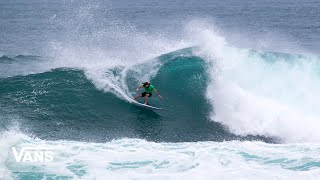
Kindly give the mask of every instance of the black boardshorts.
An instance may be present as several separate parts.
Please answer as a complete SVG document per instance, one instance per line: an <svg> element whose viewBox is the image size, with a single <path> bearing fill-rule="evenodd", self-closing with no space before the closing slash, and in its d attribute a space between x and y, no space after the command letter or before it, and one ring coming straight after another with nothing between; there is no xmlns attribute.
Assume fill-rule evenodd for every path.
<svg viewBox="0 0 320 180"><path fill-rule="evenodd" d="M153 96L152 95L152 93L148 93L145 92L141 93L141 96L144 97L147 95L145 94L149 94L149 97Z"/></svg>

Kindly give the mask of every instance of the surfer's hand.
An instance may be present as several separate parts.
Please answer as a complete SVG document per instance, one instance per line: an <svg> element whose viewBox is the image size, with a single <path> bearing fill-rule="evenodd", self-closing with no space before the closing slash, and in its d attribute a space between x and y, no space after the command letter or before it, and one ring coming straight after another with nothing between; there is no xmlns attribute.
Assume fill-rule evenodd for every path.
<svg viewBox="0 0 320 180"><path fill-rule="evenodd" d="M160 95L157 96L162 99L164 98Z"/></svg>
<svg viewBox="0 0 320 180"><path fill-rule="evenodd" d="M140 90L137 88L136 91L137 92Z"/></svg>

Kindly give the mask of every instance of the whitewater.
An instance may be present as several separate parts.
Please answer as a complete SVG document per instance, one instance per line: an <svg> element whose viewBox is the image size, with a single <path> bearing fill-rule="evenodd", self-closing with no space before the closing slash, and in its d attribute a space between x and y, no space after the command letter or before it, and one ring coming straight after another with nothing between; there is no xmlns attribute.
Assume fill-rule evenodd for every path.
<svg viewBox="0 0 320 180"><path fill-rule="evenodd" d="M111 2L90 1L88 2L75 2L53 3L49 9L63 8L62 13L50 10L48 24L50 33L44 35L46 43L42 47L34 46L29 52L39 49L40 53L25 53L19 48L13 52L8 45L0 45L0 179L216 179L319 179L320 175L320 123L319 119L320 115L320 58L317 53L307 52L298 47L277 49L249 45L245 47L234 41L214 22L207 18L188 17L166 31L162 29L152 33L140 30L129 22L116 16ZM160 111L147 110L129 103L138 84L145 81L151 81L166 100L153 98L150 103L165 109ZM16 162L11 149L13 146L17 148L43 146L53 148L54 156L52 162Z"/></svg>

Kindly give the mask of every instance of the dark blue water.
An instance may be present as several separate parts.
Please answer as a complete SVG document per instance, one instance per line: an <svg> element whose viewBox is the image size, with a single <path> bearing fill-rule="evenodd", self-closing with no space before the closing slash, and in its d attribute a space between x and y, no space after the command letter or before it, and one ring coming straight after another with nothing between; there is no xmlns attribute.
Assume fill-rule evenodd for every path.
<svg viewBox="0 0 320 180"><path fill-rule="evenodd" d="M141 0L135 1L124 0L103 2L97 1L81 2L32 0L28 1L13 0L13 1L0 1L0 52L3 54L10 54L14 55L21 54L41 54L48 49L43 47L50 44L52 40L59 36L60 31L55 28L54 17L72 18L74 10L79 8L83 5L98 5L101 12L96 18L101 18L107 21L111 21L116 18L123 22L129 23L139 29L140 32L149 32L153 33L157 32L178 37L181 32L181 28L188 20L198 18L205 18L215 24L225 36L228 40L242 46L250 47L258 47L270 49L283 49L287 50L293 48L297 51L302 50L319 54L320 40L320 17L319 13L320 2L316 0L307 0L302 2L293 0L275 1L266 1L262 0L256 1L251 0L247 1L238 1L234 0L220 1L207 1L203 0L199 1L193 0L185 1L181 0L173 1L166 0L162 1L145 1ZM263 43L260 41L268 41Z"/></svg>

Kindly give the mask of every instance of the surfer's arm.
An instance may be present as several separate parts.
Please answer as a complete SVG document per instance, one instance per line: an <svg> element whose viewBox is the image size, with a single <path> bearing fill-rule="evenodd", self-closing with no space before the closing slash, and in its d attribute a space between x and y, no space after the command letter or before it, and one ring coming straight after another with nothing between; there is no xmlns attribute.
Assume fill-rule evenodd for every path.
<svg viewBox="0 0 320 180"><path fill-rule="evenodd" d="M155 88L154 90L158 96L159 98L163 99L163 98Z"/></svg>
<svg viewBox="0 0 320 180"><path fill-rule="evenodd" d="M142 85L138 86L138 88L136 90L136 91L140 91L138 90L142 88Z"/></svg>

